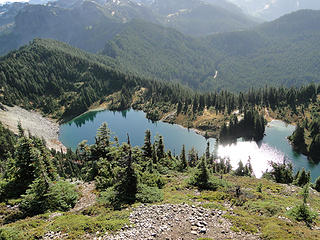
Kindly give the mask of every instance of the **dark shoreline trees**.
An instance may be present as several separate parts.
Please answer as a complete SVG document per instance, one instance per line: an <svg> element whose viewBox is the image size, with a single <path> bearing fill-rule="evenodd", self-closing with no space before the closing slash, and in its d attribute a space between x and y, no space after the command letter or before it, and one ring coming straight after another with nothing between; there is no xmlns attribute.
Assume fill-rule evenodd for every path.
<svg viewBox="0 0 320 240"><path fill-rule="evenodd" d="M243 138L247 140L252 140L259 141L263 139L264 135L266 122L263 115L260 115L258 111L251 109L249 110L245 110L243 120L242 118L239 122L237 116L234 115L230 117L229 125L224 124L221 129L219 137L219 141L222 143L230 143L234 142L239 138Z"/></svg>

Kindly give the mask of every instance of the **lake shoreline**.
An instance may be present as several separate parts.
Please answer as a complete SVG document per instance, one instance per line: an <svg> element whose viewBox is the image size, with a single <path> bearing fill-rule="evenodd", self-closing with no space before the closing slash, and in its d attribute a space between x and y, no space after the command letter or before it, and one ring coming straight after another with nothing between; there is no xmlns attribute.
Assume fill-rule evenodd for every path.
<svg viewBox="0 0 320 240"><path fill-rule="evenodd" d="M181 124L176 121L167 120L168 115L172 115L171 113L167 113L162 116L161 117L158 121L170 124L175 124L185 129L194 131L197 134L202 136L207 139L211 138L218 139L219 135L216 131L206 131L199 129L195 127L188 127ZM109 109L107 104L103 104L98 106L92 107L90 109L83 113L75 117L68 121L61 123L66 123L82 116L90 112L98 112L107 110L109 111L113 111ZM267 121L266 127L267 126L273 121L280 121L288 125L292 125L295 126L295 123L287 122L283 120L274 118L271 117L269 113L268 109L264 109L265 113L264 116ZM124 111L132 109L136 111L142 111L146 114L148 113L142 109L136 109L132 107L131 108L123 110L116 110L114 111L118 112ZM150 120L152 119L147 119Z"/></svg>

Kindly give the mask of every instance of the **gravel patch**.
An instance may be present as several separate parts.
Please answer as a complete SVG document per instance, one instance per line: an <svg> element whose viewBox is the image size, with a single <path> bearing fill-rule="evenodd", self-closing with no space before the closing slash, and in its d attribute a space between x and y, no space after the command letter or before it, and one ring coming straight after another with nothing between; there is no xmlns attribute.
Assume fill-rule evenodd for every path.
<svg viewBox="0 0 320 240"><path fill-rule="evenodd" d="M177 205L165 204L163 205L157 205L149 206L143 205L134 209L130 217L131 226L126 226L115 235L106 235L102 237L98 237L93 239L124 240L134 240L157 239L166 240L181 239L188 239L211 238L216 240L229 239L244 239L253 240L260 239L259 236L243 232L235 232L231 230L232 224L226 219L223 216L226 212L218 210L207 209L200 207L185 205Z"/></svg>
<svg viewBox="0 0 320 240"><path fill-rule="evenodd" d="M33 111L29 111L17 106L13 107L3 106L0 110L0 121L7 127L17 135L18 131L17 125L20 120L22 126L26 131L30 131L31 134L40 138L43 138L46 142L48 148L57 150L58 151L62 151L66 152L66 148L59 140L59 124L50 119L43 117L40 113Z"/></svg>

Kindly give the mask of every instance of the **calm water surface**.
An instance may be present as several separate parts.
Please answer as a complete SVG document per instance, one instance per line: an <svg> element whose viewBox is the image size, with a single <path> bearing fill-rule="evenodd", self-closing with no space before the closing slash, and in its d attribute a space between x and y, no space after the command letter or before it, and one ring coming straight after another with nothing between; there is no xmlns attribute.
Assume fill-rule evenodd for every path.
<svg viewBox="0 0 320 240"><path fill-rule="evenodd" d="M144 141L144 136L147 129L151 130L153 141L156 135L162 135L164 139L166 150L171 150L173 154L180 154L182 146L184 143L187 151L194 147L201 154L205 153L207 139L197 134L193 130L189 130L177 125L160 122L153 123L145 118L144 112L131 110L120 112L114 112L106 110L98 112L89 112L65 124L61 125L60 130L60 140L65 146L70 147L74 150L82 140L87 140L89 144L93 144L96 132L103 122L107 122L114 136L118 136L120 143L126 141L128 132L132 145L142 146ZM212 151L216 148L218 156L230 158L232 166L236 168L240 159L245 163L250 159L254 172L257 177L261 177L263 171L270 168L269 161L275 161L280 162L285 157L293 163L295 170L299 169L303 167L311 172L313 180L320 175L320 165L314 165L309 162L305 156L295 153L292 149L286 138L287 136L291 135L294 130L294 126L286 124L280 121L272 121L266 129L266 135L260 143L244 141L239 141L235 144L224 146L215 146L217 140L213 139L209 139Z"/></svg>

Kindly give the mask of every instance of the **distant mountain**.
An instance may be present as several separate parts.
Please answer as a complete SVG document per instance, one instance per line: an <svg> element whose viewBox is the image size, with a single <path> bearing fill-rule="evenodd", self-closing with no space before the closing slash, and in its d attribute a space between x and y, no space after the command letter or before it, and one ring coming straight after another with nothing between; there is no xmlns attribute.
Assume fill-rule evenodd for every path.
<svg viewBox="0 0 320 240"><path fill-rule="evenodd" d="M121 27L122 23L114 19L110 18L109 14L98 4L92 1L85 1L80 5L71 9L69 9L56 7L55 5L28 5L19 12L15 19L15 26L10 33L4 36L0 37L0 42L2 42L0 53L1 54L25 44L37 37L45 38L51 38L65 42L88 51L95 52L103 48L107 40L114 36Z"/></svg>
<svg viewBox="0 0 320 240"><path fill-rule="evenodd" d="M216 62L219 57L215 52L207 48L203 41L194 39L190 37L186 36L175 30L139 20L135 20L126 25L122 31L118 33L116 37L109 41L102 53L111 57L117 60L119 65L131 72L142 75L147 77L172 81L177 81L196 89L211 87L213 85L207 85L206 78L208 74L214 75Z"/></svg>
<svg viewBox="0 0 320 240"><path fill-rule="evenodd" d="M0 5L0 33L3 31L8 30L8 29L13 27L14 23L15 16L17 15L19 11L27 5L27 3L23 3L15 2L17 3L13 3Z"/></svg>
<svg viewBox="0 0 320 240"><path fill-rule="evenodd" d="M60 0L47 5L28 5L19 12L15 19L15 25L10 33L4 34L0 37L0 48L2 54L26 43L36 37L53 38L91 52L101 52L105 55L111 57L121 70L145 77L170 81L179 82L199 90L220 90L227 89L235 91L244 91L251 87L262 87L266 85L283 85L288 86L305 84L313 81L318 82L320 74L320 58L319 54L320 28L320 11L310 10L302 10L282 17L272 22L259 25L248 30L218 33L198 39L185 35L174 29L165 27L160 25L166 13L180 9L179 1L171 2L166 0L158 0L148 5L138 4L128 0L124 1L110 1L106 0L88 1L81 0L69 2L73 5L69 8L58 7L68 1ZM197 6L198 1L187 0L191 7ZM135 20L135 16L141 16L142 20ZM210 11L212 5L206 5Z"/></svg>
<svg viewBox="0 0 320 240"><path fill-rule="evenodd" d="M122 67L146 76L168 80L178 81L191 87L204 90L214 89L218 90L227 89L235 91L244 91L251 87L262 87L266 85L277 86L297 86L307 83L320 81L320 49L319 45L320 37L320 11L306 10L301 11L285 16L270 23L263 24L251 30L217 34L198 40L186 37L175 31L146 23L139 22L129 25L113 39L108 42L103 53L115 59ZM135 29L142 29L140 34Z"/></svg>
<svg viewBox="0 0 320 240"><path fill-rule="evenodd" d="M174 28L185 34L193 36L203 36L219 32L226 32L246 29L257 24L257 23L254 19L247 16L238 8L234 5L223 0L207 0L203 1L193 0L156 0L152 5L151 3L151 8L161 16L161 24L165 26Z"/></svg>
<svg viewBox="0 0 320 240"><path fill-rule="evenodd" d="M29 0L29 4L45 4L49 2L53 2L57 0Z"/></svg>
<svg viewBox="0 0 320 240"><path fill-rule="evenodd" d="M228 0L237 5L241 8L247 13L260 18L270 21L289 13L303 9L307 9L320 10L320 0L256 0L252 1L244 0Z"/></svg>
<svg viewBox="0 0 320 240"><path fill-rule="evenodd" d="M96 52L104 48L105 43L118 33L124 26L127 23L134 19L139 19L177 29L188 35L197 36L208 35L212 33L245 29L256 25L256 22L246 16L237 8L233 6L237 10L231 11L222 7L225 3L225 7L231 5L222 0L210 0L210 2L216 2L217 5L209 4L202 1L190 0L179 0L173 1L163 0L147 3L139 3L129 0L59 0L43 5L39 5L27 4L20 8L10 15L12 24L10 29L6 29L6 34L0 37L0 55L27 43L35 38L50 38L65 42L79 48L92 52Z"/></svg>

